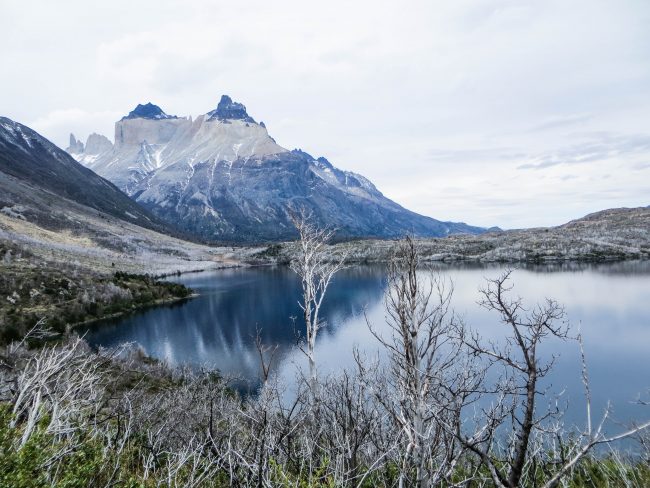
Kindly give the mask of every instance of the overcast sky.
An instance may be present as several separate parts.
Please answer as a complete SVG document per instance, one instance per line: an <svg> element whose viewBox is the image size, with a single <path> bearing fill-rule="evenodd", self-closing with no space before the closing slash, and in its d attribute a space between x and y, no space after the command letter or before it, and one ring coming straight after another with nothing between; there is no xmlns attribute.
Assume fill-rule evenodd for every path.
<svg viewBox="0 0 650 488"><path fill-rule="evenodd" d="M335 166L366 175L386 195L410 209L437 218L505 228L560 224L595 210L614 207L650 205L650 4L649 0L423 1L165 1L113 0L109 2L0 0L1 75L0 114L26 124L65 148L71 131L84 140L91 131L113 137L113 123L140 103L151 101L170 114L195 116L215 108L222 93L245 104L251 117L263 121L280 145L327 157Z"/></svg>

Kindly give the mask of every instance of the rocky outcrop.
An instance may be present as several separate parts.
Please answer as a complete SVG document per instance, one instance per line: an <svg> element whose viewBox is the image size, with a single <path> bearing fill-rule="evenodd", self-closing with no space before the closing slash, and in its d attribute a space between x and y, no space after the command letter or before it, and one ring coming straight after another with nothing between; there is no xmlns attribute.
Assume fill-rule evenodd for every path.
<svg viewBox="0 0 650 488"><path fill-rule="evenodd" d="M112 142L106 137L102 135L95 133L89 134L89 136L85 145L85 153L88 154L99 155L107 152L112 150L113 146Z"/></svg>
<svg viewBox="0 0 650 488"><path fill-rule="evenodd" d="M53 206L63 199L79 204L101 213L104 217L109 216L147 228L170 233L170 227L150 214L111 183L77 162L67 153L28 127L0 116L0 208L10 203L30 207L35 197L51 201ZM83 227L83 222L76 222L76 226ZM48 218L54 219L53 215Z"/></svg>
<svg viewBox="0 0 650 488"><path fill-rule="evenodd" d="M237 102L233 102L231 98L223 94L216 109L207 113L207 115L209 120L216 119L223 121L230 120L242 120L246 122L255 123L254 119L247 114L246 107L242 104ZM261 125L265 127L262 123Z"/></svg>
<svg viewBox="0 0 650 488"><path fill-rule="evenodd" d="M80 154L84 153L84 145L81 141L76 139L74 135L71 132L69 140L69 145L66 149L67 152L71 154Z"/></svg>

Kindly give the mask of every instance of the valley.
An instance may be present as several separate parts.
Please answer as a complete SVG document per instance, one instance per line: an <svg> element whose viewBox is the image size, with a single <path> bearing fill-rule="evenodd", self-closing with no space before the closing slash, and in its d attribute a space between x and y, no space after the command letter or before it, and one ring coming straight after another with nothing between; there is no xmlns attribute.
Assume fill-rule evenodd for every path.
<svg viewBox="0 0 650 488"><path fill-rule="evenodd" d="M119 189L73 160L70 156L33 131L8 119L1 119L0 148L0 254L2 273L0 284L0 327L7 338L16 336L42 319L48 320L61 332L78 323L144 306L187 297L192 292L182 288L172 288L149 277L252 265L287 264L296 255L295 243L280 241L250 245L200 244L188 228L178 230L178 217L167 223L122 193ZM493 230L476 234L461 232L462 227L454 228L456 233L441 238L417 237L422 262L471 262L538 263L641 260L650 258L650 207L631 209L614 209L598 212L557 227L505 231ZM348 239L330 246L334 257L344 252L348 264L389 262L396 242L390 239ZM136 114L125 120L143 124L181 120L170 117L143 119ZM247 181L229 180L229 184L245 191L253 176L237 176ZM86 146L108 149L113 146L96 143L91 139ZM245 224L252 229L260 223L254 220ZM232 108L228 115L246 116ZM256 241L259 236L252 233L245 240ZM391 219L404 230L408 224ZM144 116L161 117L144 109ZM283 158L304 158L297 153ZM257 170L264 171L268 160Z"/></svg>
<svg viewBox="0 0 650 488"><path fill-rule="evenodd" d="M561 299L572 319L589 324L584 343L596 373L592 393L597 409L616 401L618 420L627 425L645 416L643 405L630 406L630 399L646 386L644 377L629 372L630 363L647 370L647 354L614 331L625 329L641 344L646 333L650 215L649 207L609 209L555 227L504 231L441 222L414 214L383 198L369 181L362 192L335 187L352 182L350 175L299 151L266 156L254 164L238 159L191 166L200 188L187 200L191 177L182 186L149 187L157 195L181 196L171 208L166 196L154 207L138 198L147 192L127 194L27 127L5 118L0 120L0 351L2 384L22 387L16 399L10 388L0 387L0 438L10 439L4 448L0 441L0 461L17 466L0 473L0 484L41 462L36 456L15 459L19 431L12 428L5 405L19 405L31 393L28 416L39 415L40 390L20 381L43 381L55 400L46 411L59 420L59 402L82 421L73 429L77 450L99 446L95 460L115 455L116 471L99 470L86 477L73 471L87 462L62 454L68 465L60 472L77 480L147 478L107 441L87 441L99 431L116 435L111 427L96 429L102 415L138 423L133 436L126 429L121 441L141 457L151 448L142 440L157 432L166 450L176 455L193 444L198 427L208 433L190 456L209 481L201 486L224 486L217 479L231 469L246 472L238 459L228 469L219 464L224 452L215 447L218 458L205 453L204 443L213 442L212 419L237 443L238 458L257 459L259 449L244 441L264 431L279 434L286 425L306 444L316 438L334 453L338 449L326 436L313 434L305 420L289 415L279 423L268 424L268 413L286 415L285 401L293 395L300 415L309 415L314 401L333 413L325 417L328 432L337 430L347 400L370 380L373 388L383 388L384 374L365 378L369 369L383 368L387 357L376 338L394 333L386 321L386 297L397 290L391 265L400 262L394 251L405 246L399 235L413 234L419 269L412 265L409 283L442 287L439 323L444 324L447 303L461 321L445 322L477 336L479 329L494 344L504 343L503 324L477 307L478 286L497 275L508 276L513 267L518 291L546 306L558 320L565 312L547 297ZM316 269L344 260L345 268L334 277L316 331L323 329L309 354L301 335L307 323L300 307L302 283L291 266L312 252L286 233L296 197L320 170L322 181L299 198L317 226L327 224L344 230L318 245ZM574 401L583 395L575 364L575 348L559 333L548 341L555 354L564 353L539 400L564 395ZM219 200L227 220L214 219L214 201L207 198L217 181L263 203L277 190L280 213L244 214L245 198L236 205ZM63 452L63 444L29 420L20 425L38 452ZM141 126L181 120L158 113L155 107L141 106L122 121ZM305 382L306 354L318 356L316 380L343 397L324 395L313 401L313 384ZM364 433L364 463L386 456L386 467L397 466L388 449L375 446ZM394 424L364 413L355 417L366 432L395 428ZM71 137L71 148L113 150L110 142L94 136L84 145ZM458 352L479 372L483 367L472 350L473 343L458 343ZM632 460L620 464L627 477L647 478L643 465ZM568 426L581 421L583 408L567 408L557 417ZM393 476L368 468L371 485L391 486ZM599 453L592 453L581 462L581 469L598 473ZM255 124L234 101L225 115ZM382 409L393 387L380 400L364 395L363 405ZM458 416L476 402L492 401L487 393L477 395L455 411ZM283 470L293 471L290 459L274 447L269 453L281 460ZM161 168L157 155L145 179L155 181ZM472 464L471 452L460 449L458 455L464 469ZM68 400L69 387L92 400ZM618 429L609 422L598 442ZM386 430L385 444L400 436L395 430ZM331 190L347 196L330 205ZM196 199L203 205L189 210L185 204ZM291 456L304 464L306 457L298 450ZM298 174L282 166L304 165ZM233 129L217 117L220 131ZM602 371L618 375L614 382ZM359 355L377 357L368 363ZM244 220L234 225L233 214Z"/></svg>

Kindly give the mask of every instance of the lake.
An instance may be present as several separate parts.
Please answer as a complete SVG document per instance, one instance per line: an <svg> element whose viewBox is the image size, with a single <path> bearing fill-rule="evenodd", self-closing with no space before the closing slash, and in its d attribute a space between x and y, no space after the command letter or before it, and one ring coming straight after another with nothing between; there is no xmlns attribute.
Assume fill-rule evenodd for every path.
<svg viewBox="0 0 650 488"><path fill-rule="evenodd" d="M300 332L299 283L293 272L283 266L231 269L184 275L172 279L195 289L201 296L178 304L148 309L123 318L104 322L89 329L86 338L92 345L110 347L126 342L136 342L150 355L174 365L206 366L238 378L238 385L256 385L259 377L259 357L253 342L258 330L265 344L278 346L275 374L288 383L292 382L298 368L305 366L305 357L295 346ZM650 262L625 262L599 265L571 263L561 265L525 266L516 269L512 275L515 291L529 307L549 296L564 305L572 330L583 334L595 410L600 413L609 399L614 404L614 418L624 421L650 418L650 408L634 404L640 393L647 399L650 385ZM355 366L351 352L355 346L370 356L378 351L378 341L370 334L366 321L387 334L383 300L386 287L385 268L378 266L357 266L340 271L330 287L321 312L327 326L319 332L316 355L319 372L325 373ZM505 270L502 266L438 265L436 272L455 287L452 302L456 314L481 335L498 341L504 335L497 316L478 307L479 289L488 277L496 277ZM547 356L559 355L553 374L548 379L549 388L568 404L567 420L582 425L584 417L584 402L578 345L574 342L550 341L541 352Z"/></svg>

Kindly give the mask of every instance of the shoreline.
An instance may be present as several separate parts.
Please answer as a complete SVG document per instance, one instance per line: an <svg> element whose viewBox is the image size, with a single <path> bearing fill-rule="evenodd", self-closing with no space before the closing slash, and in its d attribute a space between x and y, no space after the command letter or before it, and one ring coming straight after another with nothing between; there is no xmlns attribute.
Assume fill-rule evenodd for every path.
<svg viewBox="0 0 650 488"><path fill-rule="evenodd" d="M165 278L173 276L182 276L182 275L199 273L211 271L216 271L220 270L237 268L250 266L250 264L243 262L239 262L235 263L228 263L222 266L216 266L198 269L194 269L182 271L179 270L171 272L151 275L152 278L157 279Z"/></svg>
<svg viewBox="0 0 650 488"><path fill-rule="evenodd" d="M437 263L450 264L485 264L518 265L523 264L538 265L572 263L596 264L617 263L639 261L650 261L650 254L631 254L623 255L615 254L596 256L583 255L571 256L556 256L512 258L504 257L495 258L477 255L447 254L433 254L422 256L421 260L422 264L433 264ZM347 265L384 264L391 262L391 252L392 246L387 246L376 250L378 255L372 255L372 251L368 252L353 248L352 254L343 261ZM292 257L292 249L288 249L279 259L269 260L261 262L248 262L244 264L252 267L281 265L288 265ZM334 255L340 245L333 245ZM380 241L384 244L388 241Z"/></svg>
<svg viewBox="0 0 650 488"><path fill-rule="evenodd" d="M137 306L133 304L130 309L101 316L72 324L68 324L66 332L68 334L73 332L77 329L88 325L93 326L100 322L117 318L125 317L150 308L175 304L190 300L202 296L198 293L193 291L190 295L183 297L178 297L163 299L159 299L143 304Z"/></svg>
<svg viewBox="0 0 650 488"><path fill-rule="evenodd" d="M425 266L442 266L447 267L462 266L496 266L500 265L523 266L556 266L561 267L573 264L587 266L591 265L642 262L650 261L647 256L614 255L586 256L550 256L543 259L486 259L480 256L464 256L460 255L444 256L432 254L428 256L423 256L421 264ZM124 304L125 309L76 322L65 324L64 329L59 329L59 334L64 335L76 332L83 328L96 326L101 323L129 316L152 308L177 304L199 297L201 294L190 288L189 295L154 299L143 303L138 303L135 297L131 299L132 304ZM247 262L243 259L236 262L222 263L204 268L179 271L157 275L149 275L149 279L169 283L182 284L172 278L185 275L230 269L245 268L264 268L287 265L291 257L292 246L287 244L276 259L260 259L259 255L255 256L255 260ZM391 241L382 241L383 247L375 250L381 251L373 256L364 255L369 249L354 249L360 254L350 256L346 261L348 266L382 265L388 262ZM333 247L335 248L343 245L339 244Z"/></svg>

